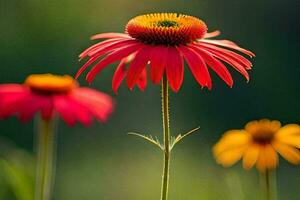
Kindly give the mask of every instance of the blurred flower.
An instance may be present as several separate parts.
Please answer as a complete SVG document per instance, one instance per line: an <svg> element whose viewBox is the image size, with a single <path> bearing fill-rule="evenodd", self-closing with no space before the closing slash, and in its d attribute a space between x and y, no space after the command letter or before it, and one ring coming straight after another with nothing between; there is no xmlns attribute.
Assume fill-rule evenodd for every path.
<svg viewBox="0 0 300 200"><path fill-rule="evenodd" d="M101 121L105 121L113 109L113 103L111 97L101 92L89 88L79 87L76 81L71 77L66 75L64 76L60 76L49 74L40 74L38 75L31 75L26 79L24 84L0 84L0 117L4 118L13 115L17 115L22 121L26 121L32 118L35 113L40 111L43 120L50 120L57 111L64 120L64 121L70 125L74 125L78 121L88 126L92 121L92 116Z"/></svg>
<svg viewBox="0 0 300 200"><path fill-rule="evenodd" d="M242 158L243 160L243 167L246 169L250 169L256 164L257 169L262 172L276 168L278 164L278 153L286 160L293 164L300 164L300 126L296 124L289 124L282 127L280 122L275 120L271 121L267 119L263 119L258 121L252 121L247 124L243 130L231 130L226 132L220 140L213 148L213 152L216 158L217 162L225 166L230 166L232 165Z"/></svg>
<svg viewBox="0 0 300 200"><path fill-rule="evenodd" d="M222 61L230 65L238 71L249 81L249 76L247 72L252 66L251 62L242 56L231 50L235 50L253 57L253 53L238 46L233 42L226 40L217 40L207 39L220 35L219 30L208 34L206 24L198 18L185 15L180 15L173 13L158 13L138 16L130 20L127 25L125 34L119 33L104 33L93 36L92 39L101 39L108 38L108 40L98 43L85 50L80 56L81 59L89 56L89 59L78 72L76 76L77 77L90 66L94 63L96 63L86 76L87 82L92 82L97 73L110 64L120 60L120 63L116 70L113 78L112 87L116 93L123 79L127 76L127 86L131 89L137 84L143 91L146 86L146 65L150 64L150 78L155 84L159 84L165 72L171 88L176 92L180 89L183 81L184 72L183 57L188 64L190 69L198 83L203 87L212 88L212 82L207 65L213 70L231 87L234 84L231 75ZM130 62L129 68L126 68L126 62ZM101 60L97 62L102 55L106 55Z"/></svg>

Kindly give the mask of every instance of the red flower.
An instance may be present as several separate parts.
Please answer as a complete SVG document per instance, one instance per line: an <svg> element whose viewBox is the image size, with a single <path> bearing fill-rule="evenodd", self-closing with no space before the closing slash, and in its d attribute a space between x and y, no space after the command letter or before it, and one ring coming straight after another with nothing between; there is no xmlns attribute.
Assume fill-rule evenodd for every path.
<svg viewBox="0 0 300 200"><path fill-rule="evenodd" d="M61 118L69 125L74 125L78 121L85 125L89 125L92 121L92 117L94 117L100 121L105 122L113 110L113 103L111 97L101 92L89 88L79 87L76 81L71 76L57 76L49 74L44 74L40 75L30 75L26 80L24 84L0 84L0 118L8 117L12 115L17 115L22 121L26 121L32 118L36 112L41 112L41 115L44 120L50 120L56 112L60 114Z"/></svg>
<svg viewBox="0 0 300 200"><path fill-rule="evenodd" d="M171 88L176 92L180 89L183 81L184 71L184 67L183 60L185 60L198 83L203 87L212 88L212 81L208 70L208 66L214 71L231 87L234 83L230 73L221 61L227 63L243 75L249 81L249 76L247 72L252 66L251 62L242 56L232 51L232 49L252 57L253 53L238 46L233 42L226 40L217 40L207 39L220 35L219 31L207 33L207 27L205 23L199 19L191 16L183 15L179 15L172 13L164 13L162 14L152 14L139 16L134 18L129 21L126 27L126 34L118 33L104 33L93 36L92 39L101 39L108 38L108 40L95 44L80 54L80 58L90 57L89 59L81 68L77 73L76 78L92 64L96 63L86 76L87 82L92 82L97 73L110 64L120 60L121 61L114 74L112 85L113 90L116 92L126 75L127 77L127 85L131 90L136 84L143 90L146 86L146 66L150 64L150 78L155 84L159 84L163 75L165 72ZM125 64L130 62L128 69ZM98 61L101 56L105 57Z"/></svg>

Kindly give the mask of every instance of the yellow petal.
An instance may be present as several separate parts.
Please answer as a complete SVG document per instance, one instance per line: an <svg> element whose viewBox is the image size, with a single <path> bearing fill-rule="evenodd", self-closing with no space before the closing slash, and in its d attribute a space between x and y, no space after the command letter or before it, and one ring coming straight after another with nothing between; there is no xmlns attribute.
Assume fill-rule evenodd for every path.
<svg viewBox="0 0 300 200"><path fill-rule="evenodd" d="M276 137L282 137L294 135L300 135L300 126L297 124L289 124L287 125L286 125L277 131L279 132L276 133Z"/></svg>
<svg viewBox="0 0 300 200"><path fill-rule="evenodd" d="M264 172L268 169L275 169L278 164L278 156L276 152L272 146L272 145L267 144L269 145L261 145L260 148L260 152L258 158L257 165L256 165L258 170L262 172Z"/></svg>
<svg viewBox="0 0 300 200"><path fill-rule="evenodd" d="M256 166L259 171L261 172L265 172L267 167L265 155L264 150L264 146L260 146L259 150L259 154Z"/></svg>
<svg viewBox="0 0 300 200"><path fill-rule="evenodd" d="M249 134L246 131L242 130L230 130L232 131L227 131L220 140L213 148L213 152L215 156L217 156L223 152L227 150L229 150L233 148L237 148L238 147L247 145L250 142L251 138Z"/></svg>
<svg viewBox="0 0 300 200"><path fill-rule="evenodd" d="M246 131L250 133L254 133L258 130L262 129L271 131L272 132L276 132L281 127L281 123L280 122L276 120L272 120L272 121L268 119L262 119L258 121L252 121L246 124L245 129Z"/></svg>
<svg viewBox="0 0 300 200"><path fill-rule="evenodd" d="M241 147L233 148L229 150L224 151L216 157L216 159L218 163L223 165L224 167L228 167L233 165L234 164L239 160L240 160L244 152L247 147L248 146L243 146Z"/></svg>
<svg viewBox="0 0 300 200"><path fill-rule="evenodd" d="M294 147L299 148L300 148L300 134L299 136L297 135L289 135L288 137L288 135L283 137L277 138L276 138L278 141Z"/></svg>
<svg viewBox="0 0 300 200"><path fill-rule="evenodd" d="M278 164L278 156L275 150L272 145L266 145L264 149L265 158L266 160L266 164L268 169L272 169L276 168L276 167Z"/></svg>
<svg viewBox="0 0 300 200"><path fill-rule="evenodd" d="M259 155L260 150L258 145L257 144L253 144L246 150L245 151L245 152L243 156L243 166L245 169L249 169L253 167L257 160Z"/></svg>
<svg viewBox="0 0 300 200"><path fill-rule="evenodd" d="M291 163L296 164L300 164L300 151L297 149L284 143L276 141L275 140L272 144L273 146L280 155L285 159Z"/></svg>

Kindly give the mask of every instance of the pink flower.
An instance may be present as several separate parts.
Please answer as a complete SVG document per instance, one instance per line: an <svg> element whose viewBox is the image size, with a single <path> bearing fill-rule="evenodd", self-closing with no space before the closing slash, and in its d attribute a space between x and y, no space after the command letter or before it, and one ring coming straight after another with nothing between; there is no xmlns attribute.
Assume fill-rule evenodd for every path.
<svg viewBox="0 0 300 200"><path fill-rule="evenodd" d="M40 112L43 119L48 120L52 119L57 112L63 120L69 125L73 125L78 121L85 125L91 124L93 117L102 122L105 122L113 110L113 102L110 96L101 92L91 89L83 87L79 87L76 81L71 77L66 75L64 76L59 76L48 74L42 74L38 75L30 75L26 80L24 84L0 84L0 117L3 118L13 115L17 115L21 121L27 121L33 117L38 112Z"/></svg>
<svg viewBox="0 0 300 200"><path fill-rule="evenodd" d="M90 59L81 67L76 76L77 78L89 67L95 64L86 76L86 80L90 83L100 71L109 65L115 62L120 61L113 78L112 85L113 89L116 93L125 76L127 85L131 90L137 84L140 89L144 90L147 83L147 73L146 66L149 65L150 70L150 80L158 85L165 73L171 88L176 92L179 90L182 84L184 75L184 60L186 61L193 75L198 83L203 87L212 88L212 82L208 68L209 67L214 71L224 80L226 84L232 87L233 83L232 77L224 63L226 63L231 66L239 72L249 81L249 76L247 72L252 66L251 61L233 51L241 52L251 57L255 55L251 52L242 48L228 40L214 40L209 38L218 36L221 32L217 31L211 33L207 33L207 25L201 20L191 16L183 15L179 15L172 13L164 13L160 14L152 14L139 16L134 18L129 21L126 27L126 33L104 33L93 36L92 39L108 39L92 46L87 49L80 55L80 60L87 57ZM126 63L130 63L128 67Z"/></svg>

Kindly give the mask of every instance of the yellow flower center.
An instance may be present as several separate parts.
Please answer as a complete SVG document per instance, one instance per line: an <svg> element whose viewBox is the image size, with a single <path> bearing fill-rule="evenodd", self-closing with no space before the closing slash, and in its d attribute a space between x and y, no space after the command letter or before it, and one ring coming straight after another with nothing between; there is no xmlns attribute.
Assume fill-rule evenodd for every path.
<svg viewBox="0 0 300 200"><path fill-rule="evenodd" d="M66 93L73 89L73 88L77 87L77 82L70 76L66 75L62 76L49 74L34 74L27 77L24 83L26 85L31 89L34 91L43 93L47 94L58 93Z"/></svg>
<svg viewBox="0 0 300 200"><path fill-rule="evenodd" d="M172 13L156 13L154 14L150 14L138 16L134 18L129 21L126 27L126 32L132 37L144 43L151 44L177 45L182 44L186 44L195 41L195 40L203 38L207 31L207 27L205 23L201 20L195 17L180 14Z"/></svg>
<svg viewBox="0 0 300 200"><path fill-rule="evenodd" d="M264 120L257 121L253 121L247 124L245 128L252 136L253 140L258 143L266 144L267 143L271 143L274 137L274 136L281 126L280 122L275 120L273 121L268 120L266 119L262 119Z"/></svg>

